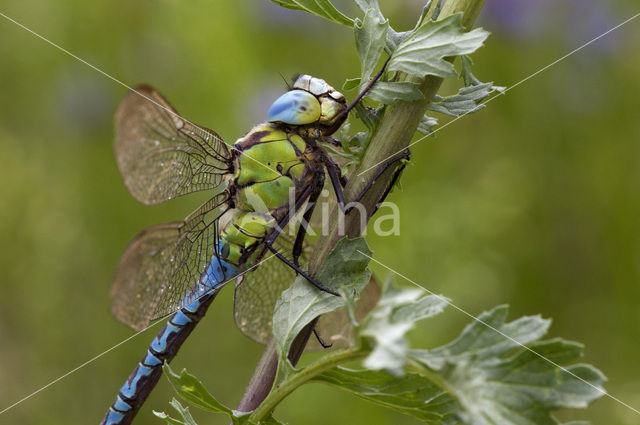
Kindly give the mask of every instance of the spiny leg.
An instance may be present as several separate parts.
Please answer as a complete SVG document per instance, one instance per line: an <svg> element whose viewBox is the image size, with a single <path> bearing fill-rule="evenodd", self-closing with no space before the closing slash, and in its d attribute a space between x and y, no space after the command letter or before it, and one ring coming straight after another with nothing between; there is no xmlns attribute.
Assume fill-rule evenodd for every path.
<svg viewBox="0 0 640 425"><path fill-rule="evenodd" d="M344 197L343 187L341 179L341 170L338 164L334 162L331 158L325 155L323 159L330 179L336 195L338 205L344 213L346 203Z"/></svg>
<svg viewBox="0 0 640 425"><path fill-rule="evenodd" d="M304 214L296 236L292 252L293 256L293 260L294 264L299 265L299 258L302 253L303 248L303 244L307 229L306 225L310 220L315 208L318 199L322 191L323 184L319 184L321 185L317 185L317 189L310 195L307 209Z"/></svg>
<svg viewBox="0 0 640 425"><path fill-rule="evenodd" d="M313 329L314 336L315 336L319 344L325 349L332 347L333 344L328 344L324 342L324 341L319 334L317 330L317 324L316 324Z"/></svg>
<svg viewBox="0 0 640 425"><path fill-rule="evenodd" d="M397 182L400 176L406 167L406 163L403 163L395 170L392 178L385 191L377 203L371 215L373 216L377 211L381 204L382 204ZM409 159L409 152L407 152L407 159Z"/></svg>
<svg viewBox="0 0 640 425"><path fill-rule="evenodd" d="M337 177L341 175L339 166L327 156L324 158L325 166L332 183L340 208L345 214L352 210L353 206L347 207L342 187ZM359 202L366 193L380 176L391 166L402 160L407 160L411 157L408 149L401 154L385 161L378 169L373 177L369 180L365 186L350 204ZM383 202L386 197L399 177L406 164L402 164L395 172L390 184L376 204L375 212L379 204Z"/></svg>

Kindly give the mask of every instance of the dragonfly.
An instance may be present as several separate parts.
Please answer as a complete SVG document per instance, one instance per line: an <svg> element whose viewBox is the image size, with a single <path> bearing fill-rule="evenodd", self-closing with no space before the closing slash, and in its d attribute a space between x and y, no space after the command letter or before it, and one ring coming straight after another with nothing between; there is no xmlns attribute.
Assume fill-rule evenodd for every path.
<svg viewBox="0 0 640 425"><path fill-rule="evenodd" d="M269 107L266 122L257 125L229 147L216 132L184 119L158 91L145 85L132 89L118 107L115 117L115 154L119 170L131 195L143 204L152 205L204 189L214 195L184 220L152 226L135 236L121 257L112 286L112 312L118 320L136 330L145 329L153 320L171 315L122 387L100 423L108 425L129 425L160 378L163 365L171 361L221 289L229 281L236 279L234 315L240 331L262 343L269 339L273 307L282 290L291 283L296 272L321 291L339 295L310 276L301 267L311 246L305 241L306 225L299 225L295 237L283 231L296 213L303 215L302 223L308 222L328 176L334 189L338 205L345 212L349 211L342 192L346 182L341 169L323 145L342 146L332 136L347 119L349 113L383 72L384 66L349 106L345 97L322 79L306 75L298 76L291 87ZM404 166L408 153L383 163L372 180L396 163L396 176ZM367 185L354 201L358 201L371 185ZM247 273L260 267L261 273Z"/></svg>

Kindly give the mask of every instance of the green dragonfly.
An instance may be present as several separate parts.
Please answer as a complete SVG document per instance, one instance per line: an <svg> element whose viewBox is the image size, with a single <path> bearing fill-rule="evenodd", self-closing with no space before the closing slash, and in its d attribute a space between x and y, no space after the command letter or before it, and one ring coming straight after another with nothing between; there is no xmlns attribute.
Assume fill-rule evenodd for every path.
<svg viewBox="0 0 640 425"><path fill-rule="evenodd" d="M112 313L122 322L137 330L144 329L152 320L171 314L169 319L123 386L101 423L113 425L129 424L162 374L162 365L171 360L225 283L237 278L234 310L237 326L249 337L262 342L269 339L273 307L282 290L291 283L297 272L320 290L339 295L306 273L302 268L309 246L305 239L307 226L299 225L294 236L283 231L296 214L302 214L302 223L309 222L328 175L336 194L337 202L343 211L347 211L342 189L346 183L339 166L322 145L341 146L332 136L345 121L349 112L381 75L382 70L349 106L343 95L321 79L305 75L298 76L290 89L270 106L266 122L257 125L230 147L214 132L182 118L164 98L151 87L141 86L129 92L119 106L115 119L115 150L118 167L131 194L140 202L151 205L196 191L209 190L215 195L184 220L157 225L143 231L132 240L121 258L112 289ZM376 176L393 165L399 173L409 152L383 163ZM243 275L259 267L260 272ZM354 202L366 192L367 186Z"/></svg>

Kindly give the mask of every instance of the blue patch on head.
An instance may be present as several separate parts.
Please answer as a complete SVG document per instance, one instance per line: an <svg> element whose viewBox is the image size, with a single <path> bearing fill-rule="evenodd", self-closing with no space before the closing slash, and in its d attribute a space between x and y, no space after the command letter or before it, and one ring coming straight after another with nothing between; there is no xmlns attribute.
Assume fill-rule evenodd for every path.
<svg viewBox="0 0 640 425"><path fill-rule="evenodd" d="M291 90L278 98L270 107L267 114L267 121L272 122L282 122L287 124L298 125L310 124L317 121L321 115L321 107L316 97L310 93L303 90Z"/></svg>

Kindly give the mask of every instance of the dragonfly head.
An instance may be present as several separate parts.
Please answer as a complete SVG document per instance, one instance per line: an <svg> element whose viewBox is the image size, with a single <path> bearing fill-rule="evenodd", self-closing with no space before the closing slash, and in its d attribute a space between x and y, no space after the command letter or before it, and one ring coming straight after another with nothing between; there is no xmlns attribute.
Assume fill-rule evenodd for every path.
<svg viewBox="0 0 640 425"><path fill-rule="evenodd" d="M268 122L281 122L293 125L301 125L318 124L323 127L330 127L335 124L338 119L344 119L341 114L346 108L346 101L344 96L323 80L307 75L301 75L296 78L291 90L280 97L270 107L267 118Z"/></svg>

